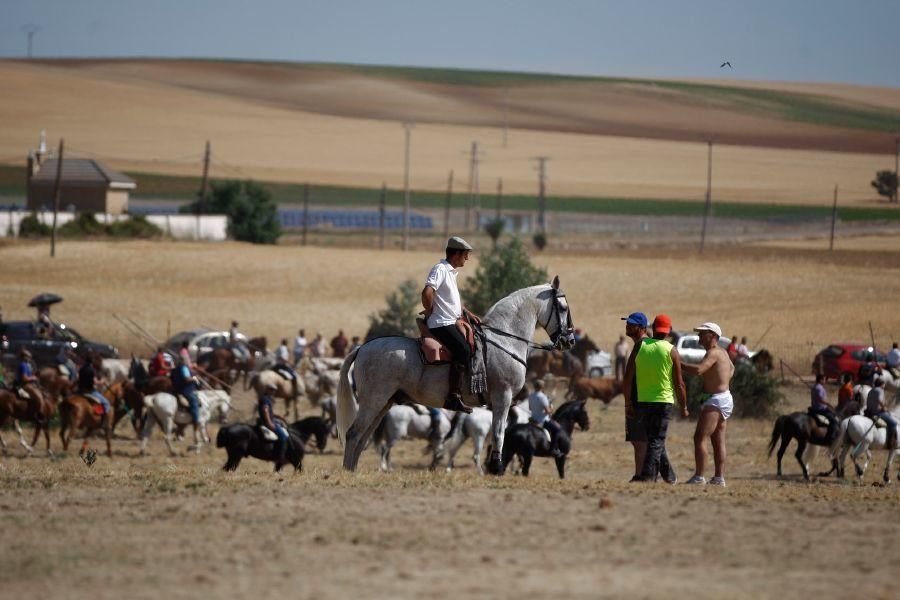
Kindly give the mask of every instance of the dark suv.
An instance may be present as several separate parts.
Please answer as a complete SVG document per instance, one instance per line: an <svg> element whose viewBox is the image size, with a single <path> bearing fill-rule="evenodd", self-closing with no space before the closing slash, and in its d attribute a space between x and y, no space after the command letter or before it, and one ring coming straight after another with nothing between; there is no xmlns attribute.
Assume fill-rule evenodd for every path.
<svg viewBox="0 0 900 600"><path fill-rule="evenodd" d="M77 354L83 356L89 351L97 352L102 358L119 358L118 350L112 345L94 342L86 339L72 328L60 323L54 323L49 335L41 335L34 321L8 321L0 323L0 346L5 364L15 363L19 352L22 348L27 348L31 353L35 362L39 366L55 365L61 346L67 345Z"/></svg>

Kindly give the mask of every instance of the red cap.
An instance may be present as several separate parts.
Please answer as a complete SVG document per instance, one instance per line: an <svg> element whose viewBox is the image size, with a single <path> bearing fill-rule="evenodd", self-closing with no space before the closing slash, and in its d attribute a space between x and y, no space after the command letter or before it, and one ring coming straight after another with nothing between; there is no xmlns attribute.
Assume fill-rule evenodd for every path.
<svg viewBox="0 0 900 600"><path fill-rule="evenodd" d="M653 329L655 333L667 333L671 332L672 327L672 323L670 317L664 314L661 314L656 316L653 322Z"/></svg>

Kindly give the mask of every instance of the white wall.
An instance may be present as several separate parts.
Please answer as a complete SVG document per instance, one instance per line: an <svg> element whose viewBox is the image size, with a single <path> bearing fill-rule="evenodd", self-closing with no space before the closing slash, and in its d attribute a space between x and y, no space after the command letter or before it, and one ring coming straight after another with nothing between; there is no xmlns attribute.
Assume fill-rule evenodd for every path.
<svg viewBox="0 0 900 600"><path fill-rule="evenodd" d="M208 215L198 216L177 214L178 215L147 215L147 220L156 225L165 233L176 239L184 240L223 241L227 239L228 218L224 215ZM12 235L17 237L21 220L31 213L24 211L1 211L0 216L0 237L7 237L10 232L10 223L12 223ZM107 223L127 219L127 215L96 214L97 221ZM57 218L58 226L73 220L76 215L68 212L59 212ZM38 219L47 226L52 224L53 212L37 212Z"/></svg>

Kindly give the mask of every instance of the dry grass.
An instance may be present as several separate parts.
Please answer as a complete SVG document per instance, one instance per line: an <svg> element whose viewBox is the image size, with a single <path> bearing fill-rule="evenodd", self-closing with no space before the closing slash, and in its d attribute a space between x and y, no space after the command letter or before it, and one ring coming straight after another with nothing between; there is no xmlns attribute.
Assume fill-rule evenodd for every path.
<svg viewBox="0 0 900 600"><path fill-rule="evenodd" d="M820 598L845 597L848 589L875 598L892 596L893 572L871 561L890 552L898 490L858 486L826 480L803 485L795 462L785 461L786 480L773 479L774 463L764 455L769 422L735 421L729 424L728 489L630 485L631 447L623 443L620 399L607 410L591 403L591 430L577 433L566 481L557 480L551 461L537 458L531 478L478 478L469 463L470 444L463 447L454 474L426 472L419 443L401 442L394 450L395 473L377 473L375 451L367 451L358 474L342 473L338 448L331 444L326 455L308 455L301 474L273 475L269 465L248 458L233 475L219 471L225 453L211 448L198 456L166 457L160 439L151 440L151 456L139 459L135 440L114 441L114 460L102 457L89 469L75 456L0 459L0 510L4 519L4 544L0 545L3 589L11 598L31 592L47 598L139 598L290 594L299 598L448 596L462 594L479 597L544 597L564 591L567 598L632 597L756 598L813 593ZM670 430L669 453L683 481L691 472L691 423L676 422ZM809 556L842 556L843 569L824 569ZM805 388L788 390L795 403L805 402ZM251 399L240 396L238 406L248 415ZM868 479L876 477L884 458L879 455ZM862 546L866 553L847 552Z"/></svg>
<svg viewBox="0 0 900 600"><path fill-rule="evenodd" d="M550 194L700 200L706 187L706 144L648 139L673 128L685 128L692 135L727 130L762 132L803 143L831 135L831 129L755 117L693 104L674 104L623 88L615 92L548 87L523 90L521 102L529 106L528 124L539 109L549 111L544 131L513 129L507 148L502 147L498 98L453 99L443 91L399 81L326 77L322 80L294 80L228 71L211 63L165 65L118 65L81 69L0 61L0 75L8 92L0 98L0 157L21 157L36 144L39 130L47 129L52 144L63 135L72 155L95 154L121 170L198 175L204 141L213 141L212 176L374 187L402 185L403 135L399 120L414 118L418 109L447 114L447 125L420 123L413 134L411 184L416 189L443 191L449 169L455 170L458 190L463 188L471 141L478 140L485 157L480 169L482 190L490 190L501 177L506 193L535 193L534 155L550 155ZM893 168L892 156L808 150L782 150L720 145L714 151L713 198L746 202L829 204L833 184L840 184L842 205L872 206L877 199L869 184L876 170ZM590 135L590 123L613 123L612 135ZM566 121L569 112L587 110L583 129ZM326 114L345 104L353 104L337 116Z"/></svg>
<svg viewBox="0 0 900 600"><path fill-rule="evenodd" d="M87 336L117 344L124 353L147 351L110 316L114 313L133 318L162 339L169 333L201 325L224 328L234 318L246 333L267 336L271 341L290 336L300 327L332 337L340 327L349 335L363 335L368 327L367 316L384 307L384 297L406 279L421 280L428 267L439 258L439 252L409 252L279 246L265 247L237 243L213 244L134 242L66 242L59 244L57 259L50 261L46 244L20 243L0 247L0 285L5 319L32 317L25 304L35 293L52 290L66 298L53 314ZM572 303L576 323L609 350L621 331L620 317L635 310L670 314L678 330L709 320L719 321L727 335L747 335L752 343L773 325L763 344L776 354L794 359L799 344L868 339L868 321L872 321L880 346L900 337L900 318L895 299L900 288L900 262L896 253L826 252L716 248L704 257L682 249L657 248L636 252L613 252L597 255L550 254L536 257L536 261L559 275ZM477 258L461 272L461 288L477 267Z"/></svg>

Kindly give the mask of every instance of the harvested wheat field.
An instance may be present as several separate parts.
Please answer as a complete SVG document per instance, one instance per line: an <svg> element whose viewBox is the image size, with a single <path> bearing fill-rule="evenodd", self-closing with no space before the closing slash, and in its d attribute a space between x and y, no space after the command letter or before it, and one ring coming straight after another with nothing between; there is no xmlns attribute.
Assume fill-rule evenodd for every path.
<svg viewBox="0 0 900 600"><path fill-rule="evenodd" d="M531 477L477 477L464 445L453 473L427 471L420 443L402 441L394 451L395 472L378 473L375 451L366 451L357 474L342 472L340 449L332 439L325 455L307 454L302 473L273 474L269 464L246 458L236 473L223 473L224 451L207 447L199 454L168 457L157 432L144 459L126 422L119 427L112 460L101 455L91 468L73 454L62 454L54 429L52 443L58 455L48 460L40 443L35 458L0 458L0 509L4 522L0 582L6 594L67 598L139 598L215 596L372 597L470 596L475 597L673 597L720 598L894 596L894 574L888 561L897 533L898 490L823 479L803 484L790 453L785 460L786 479L774 479L775 464L765 456L772 421L736 420L729 423L728 488L628 484L633 458L624 438L620 397L608 409L592 400L590 430L576 432L567 480L559 481L549 460L537 459ZM111 318L111 313L129 316L158 336L201 324L223 327L233 318L251 335L287 336L301 326L312 332L364 334L368 315L383 306L384 296L406 278L420 280L439 253L150 242L62 242L50 261L46 244L19 243L0 246L0 291L5 319L28 318L27 299L39 291L52 290L66 298L52 313L90 337L118 344L124 353L146 351ZM713 318L729 332L758 336L771 324L766 344L776 355L799 339L863 339L870 319L883 340L900 331L896 302L900 269L896 254L843 251L831 255L805 250L719 248L702 258L682 250L652 249L587 256L560 254L540 255L535 259L561 278L577 324L608 349L622 328L620 316L637 309L668 312L679 329ZM670 428L669 451L682 482L691 474L693 423L679 420ZM233 419L253 419L253 398L239 390L234 399ZM806 387L788 387L785 411L808 403ZM866 483L879 479L885 456L877 451ZM460 275L461 289L478 265L470 262Z"/></svg>
<svg viewBox="0 0 900 600"><path fill-rule="evenodd" d="M550 156L550 195L700 200L706 192L707 139L715 139L713 184L715 200L770 203L828 204L834 184L840 185L842 205L871 206L878 200L870 184L876 170L893 168L894 136L884 123L900 122L898 95L855 86L795 86L788 93L774 85L763 99L741 97L743 88L632 80L489 79L485 85L458 83L452 70L443 82L420 81L403 74L328 66L204 61L4 61L0 61L0 75L7 93L0 97L0 155L7 164L22 164L44 128L52 144L63 136L70 156L98 157L118 169L152 173L198 175L205 141L213 143L211 176L377 188L402 185L403 121L416 121L411 148L411 186L418 190L444 191L449 170L455 171L458 189L463 189L472 141L479 142L482 189L491 189L500 177L506 193L534 195L537 185L533 156ZM510 126L507 145L502 142L504 117ZM783 116L794 113L812 115L800 121Z"/></svg>

